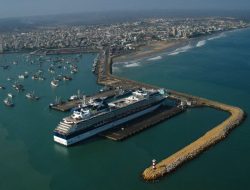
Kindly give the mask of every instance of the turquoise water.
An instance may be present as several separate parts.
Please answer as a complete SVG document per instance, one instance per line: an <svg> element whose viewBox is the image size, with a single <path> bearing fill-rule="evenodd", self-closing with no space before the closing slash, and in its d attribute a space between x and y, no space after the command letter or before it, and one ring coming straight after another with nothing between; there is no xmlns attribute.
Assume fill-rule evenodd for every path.
<svg viewBox="0 0 250 190"><path fill-rule="evenodd" d="M48 105L57 95L65 99L80 89L89 94L93 93L100 88L95 83L95 78L91 71L91 67L95 54L85 54L78 63L79 73L75 75L73 81L61 84L58 88L52 89L50 85L51 75L46 72L46 81L35 81L28 79L23 82L26 89L35 91L42 99L37 102L30 102L24 97L25 93L17 94L14 100L16 106L8 109L0 102L0 189L44 189L60 190L73 189L107 189L111 190L122 189L198 189L248 189L250 185L248 181L250 174L250 154L249 150L250 146L249 138L250 133L248 120L238 128L234 130L227 139L204 153L196 159L186 164L174 173L155 183L145 183L140 177L141 172L148 166L153 158L160 160L173 153L199 137L212 127L225 119L228 114L207 108L187 110L188 111L122 142L115 142L101 138L92 139L73 147L67 148L54 143L52 133L57 124L66 114L48 110ZM186 47L174 52L167 52L156 59L139 61L131 63L115 65L115 74L157 85L220 101L240 107L249 112L250 104L248 100L250 92L249 84L250 72L250 29L234 32L226 33L218 38L204 41L197 47L195 41ZM12 65L10 70L4 70L0 68L0 84L5 84L7 89L0 92L1 102L9 91L14 92L10 86L11 82L5 80L9 76L14 77L27 70L31 72L37 70L38 66L26 64L22 54L12 54L0 56L0 63L6 63L16 59L20 60L19 65ZM46 64L41 67L46 71L48 66ZM77 55L69 55L73 57Z"/></svg>

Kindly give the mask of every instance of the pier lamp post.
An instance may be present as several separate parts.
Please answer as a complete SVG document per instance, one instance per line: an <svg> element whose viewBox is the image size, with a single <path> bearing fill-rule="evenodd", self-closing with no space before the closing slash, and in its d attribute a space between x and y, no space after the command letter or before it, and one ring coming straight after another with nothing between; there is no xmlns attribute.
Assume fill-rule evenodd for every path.
<svg viewBox="0 0 250 190"><path fill-rule="evenodd" d="M152 162L152 166L155 171L156 168L156 159L153 159Z"/></svg>

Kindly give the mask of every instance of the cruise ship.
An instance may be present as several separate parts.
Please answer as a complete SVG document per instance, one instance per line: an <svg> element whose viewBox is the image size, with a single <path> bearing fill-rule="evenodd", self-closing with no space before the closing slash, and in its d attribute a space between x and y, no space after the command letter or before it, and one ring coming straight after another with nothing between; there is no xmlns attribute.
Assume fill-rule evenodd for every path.
<svg viewBox="0 0 250 190"><path fill-rule="evenodd" d="M149 90L136 90L129 95L125 97L108 102L100 100L91 100L80 108L74 111L70 116L63 118L54 131L54 141L63 145L67 146L72 145L78 142L91 137L105 131L123 124L127 122L142 116L155 110L162 105L166 97L163 91Z"/></svg>

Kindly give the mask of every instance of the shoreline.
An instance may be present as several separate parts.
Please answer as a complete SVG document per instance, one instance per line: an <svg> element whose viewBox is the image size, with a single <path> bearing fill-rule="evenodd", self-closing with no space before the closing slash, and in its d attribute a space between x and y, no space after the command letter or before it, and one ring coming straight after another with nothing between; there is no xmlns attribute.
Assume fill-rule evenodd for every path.
<svg viewBox="0 0 250 190"><path fill-rule="evenodd" d="M140 47L139 49L134 52L127 54L115 57L113 61L115 62L113 63L125 62L139 60L148 58L159 55L159 54L164 53L167 51L170 51L178 48L186 44L186 43L190 42L191 39L177 39L179 40L163 41L151 42L151 43Z"/></svg>
<svg viewBox="0 0 250 190"><path fill-rule="evenodd" d="M224 38L223 34L231 33L240 31L250 29L250 27L245 27L247 28L239 28L231 30L223 31L212 34L197 37L193 38L183 39L175 39L168 41L162 41L152 42L151 44L145 45L143 46L131 53L127 54L120 55L113 58L113 63L116 64L127 62L136 61L138 61L159 56L164 55L166 55L166 53L170 53L175 51L176 49L181 48L192 43L198 45L196 44L200 41L210 41L216 39L218 37L219 39L221 34ZM161 47L157 47L158 44ZM213 38L215 39L211 39L212 38Z"/></svg>

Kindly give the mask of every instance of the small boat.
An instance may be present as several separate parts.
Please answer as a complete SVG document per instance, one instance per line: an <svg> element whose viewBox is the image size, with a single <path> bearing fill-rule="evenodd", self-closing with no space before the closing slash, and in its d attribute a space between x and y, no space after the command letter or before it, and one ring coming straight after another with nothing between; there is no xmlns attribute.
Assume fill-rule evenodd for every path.
<svg viewBox="0 0 250 190"><path fill-rule="evenodd" d="M22 75L19 75L18 78L21 79L25 79L25 77L22 73Z"/></svg>
<svg viewBox="0 0 250 190"><path fill-rule="evenodd" d="M72 77L67 76L63 76L63 80L65 81L69 81L72 80Z"/></svg>
<svg viewBox="0 0 250 190"><path fill-rule="evenodd" d="M5 89L6 89L4 86L0 85L0 89L4 90Z"/></svg>
<svg viewBox="0 0 250 190"><path fill-rule="evenodd" d="M1 67L5 70L9 69L10 66L9 65L5 65Z"/></svg>
<svg viewBox="0 0 250 190"><path fill-rule="evenodd" d="M26 96L28 99L33 100L38 100L41 98L37 96L34 94L34 92L31 93L27 93Z"/></svg>
<svg viewBox="0 0 250 190"><path fill-rule="evenodd" d="M13 98L15 96L13 94L9 93L6 95L10 98Z"/></svg>
<svg viewBox="0 0 250 190"><path fill-rule="evenodd" d="M39 75L38 80L43 80L41 81L45 80L45 77L41 76L40 76Z"/></svg>
<svg viewBox="0 0 250 190"><path fill-rule="evenodd" d="M63 76L59 74L60 75L57 75L55 79L59 81L61 81L63 78Z"/></svg>
<svg viewBox="0 0 250 190"><path fill-rule="evenodd" d="M24 79L28 78L28 72L27 71L23 74L21 74L17 77L20 79Z"/></svg>
<svg viewBox="0 0 250 190"><path fill-rule="evenodd" d="M74 74L78 72L78 69L77 68L73 68L71 71L72 74Z"/></svg>
<svg viewBox="0 0 250 190"><path fill-rule="evenodd" d="M5 99L3 100L5 101L3 101L5 105L9 107L13 107L14 105L13 100L12 102L12 98L8 97Z"/></svg>
<svg viewBox="0 0 250 190"><path fill-rule="evenodd" d="M21 84L16 83L12 85L13 88L19 92L24 91L24 86Z"/></svg>
<svg viewBox="0 0 250 190"><path fill-rule="evenodd" d="M55 72L54 68L51 67L47 70L51 73L55 73Z"/></svg>
<svg viewBox="0 0 250 190"><path fill-rule="evenodd" d="M35 74L32 76L32 80L38 80L39 78L39 76Z"/></svg>
<svg viewBox="0 0 250 190"><path fill-rule="evenodd" d="M59 85L59 81L54 79L54 80L51 81L51 85L54 87L60 86Z"/></svg>

